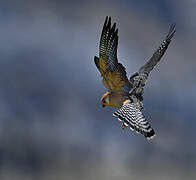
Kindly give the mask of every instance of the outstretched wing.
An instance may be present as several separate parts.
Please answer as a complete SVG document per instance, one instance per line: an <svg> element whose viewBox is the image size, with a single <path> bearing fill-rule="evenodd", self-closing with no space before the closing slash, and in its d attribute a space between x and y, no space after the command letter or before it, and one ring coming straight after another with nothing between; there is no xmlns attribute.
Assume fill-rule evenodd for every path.
<svg viewBox="0 0 196 180"><path fill-rule="evenodd" d="M141 110L142 109L138 107L137 103L133 103L129 102L130 103L125 104L119 109L112 114L115 116L117 116L120 121L124 121L122 122L127 126L129 126L131 130L135 130L135 131L144 135L148 140L152 139L155 135L155 133L153 129L151 127L149 123L144 116Z"/></svg>
<svg viewBox="0 0 196 180"><path fill-rule="evenodd" d="M145 84L149 74L151 71L156 65L160 60L161 58L165 53L170 43L172 38L174 35L176 31L175 28L175 24L173 25L171 25L170 30L165 39L161 44L158 49L154 52L153 56L140 68L138 72L134 73L130 78L130 82L132 83L134 88L134 92L131 92L137 95L140 99L141 100L143 99L142 96Z"/></svg>
<svg viewBox="0 0 196 180"><path fill-rule="evenodd" d="M116 24L115 22L111 28L111 17L106 17L106 19L103 28L100 41L99 58L95 56L94 61L103 78L103 82L107 89L112 92L113 91L121 91L125 93L128 93L131 87L131 85L127 78L125 69L122 64L118 63L117 55L118 37L118 29L116 29Z"/></svg>
<svg viewBox="0 0 196 180"><path fill-rule="evenodd" d="M139 69L139 73L144 73L149 74L150 72L160 60L161 58L165 53L170 43L172 38L174 35L176 31L175 26L175 24L173 24L172 26L171 24L170 30L164 41L163 41L159 47L154 53L152 57Z"/></svg>
<svg viewBox="0 0 196 180"><path fill-rule="evenodd" d="M105 60L106 62L107 60L107 66L106 68L113 71L116 69L116 66L118 62L117 58L117 54L118 38L118 29L116 29L116 23L113 24L112 29L111 26L111 17L109 17L109 21L107 16L103 27L103 28L100 41L100 45L99 54L100 58Z"/></svg>

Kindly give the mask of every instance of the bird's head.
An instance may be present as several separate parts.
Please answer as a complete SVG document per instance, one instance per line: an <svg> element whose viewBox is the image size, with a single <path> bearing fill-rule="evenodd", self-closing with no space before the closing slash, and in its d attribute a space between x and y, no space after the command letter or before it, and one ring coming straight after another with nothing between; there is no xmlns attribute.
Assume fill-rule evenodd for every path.
<svg viewBox="0 0 196 180"><path fill-rule="evenodd" d="M104 94L101 99L102 107L108 106L109 104L109 97L110 93L108 92Z"/></svg>

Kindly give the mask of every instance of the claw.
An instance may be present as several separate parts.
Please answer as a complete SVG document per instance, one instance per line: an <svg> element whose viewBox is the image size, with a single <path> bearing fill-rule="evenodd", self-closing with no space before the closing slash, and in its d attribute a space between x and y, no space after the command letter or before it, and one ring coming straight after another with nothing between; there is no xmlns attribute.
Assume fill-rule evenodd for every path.
<svg viewBox="0 0 196 180"><path fill-rule="evenodd" d="M124 131L125 126L124 121L121 126L121 127Z"/></svg>

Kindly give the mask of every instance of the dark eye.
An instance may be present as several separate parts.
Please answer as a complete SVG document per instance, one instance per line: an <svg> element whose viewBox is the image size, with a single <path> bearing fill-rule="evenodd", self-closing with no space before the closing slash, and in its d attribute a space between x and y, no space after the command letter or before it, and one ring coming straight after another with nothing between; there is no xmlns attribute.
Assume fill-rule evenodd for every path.
<svg viewBox="0 0 196 180"><path fill-rule="evenodd" d="M103 100L102 98L102 103L106 103L104 98Z"/></svg>

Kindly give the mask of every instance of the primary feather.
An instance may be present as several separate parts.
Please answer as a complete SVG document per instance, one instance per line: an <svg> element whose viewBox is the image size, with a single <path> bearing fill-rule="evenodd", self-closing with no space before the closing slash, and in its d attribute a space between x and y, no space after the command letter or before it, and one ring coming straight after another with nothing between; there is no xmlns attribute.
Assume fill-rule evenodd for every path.
<svg viewBox="0 0 196 180"><path fill-rule="evenodd" d="M99 53L99 58L95 56L94 59L96 66L99 70L103 78L103 82L105 86L110 92L117 93L128 94L132 87L126 75L126 71L123 65L119 63L118 62L117 56L118 38L118 29L116 29L116 23L114 23L112 27L111 24L111 17L106 17L106 18L101 35Z"/></svg>

